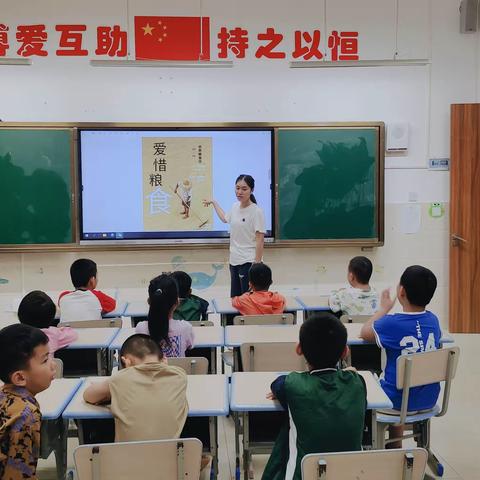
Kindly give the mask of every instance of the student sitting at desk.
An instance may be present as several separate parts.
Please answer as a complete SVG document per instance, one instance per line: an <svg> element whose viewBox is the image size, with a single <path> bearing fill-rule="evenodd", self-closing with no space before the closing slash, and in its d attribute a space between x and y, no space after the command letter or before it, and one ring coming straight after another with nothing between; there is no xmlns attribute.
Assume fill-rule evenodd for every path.
<svg viewBox="0 0 480 480"><path fill-rule="evenodd" d="M194 337L192 325L188 322L184 320L175 320L172 315L178 305L178 289L176 279L171 275L163 274L151 280L148 290L149 296L148 301L149 305L148 320L138 323L136 327L136 332L150 335L159 345L166 357L184 357L187 349L191 349L193 346Z"/></svg>
<svg viewBox="0 0 480 480"><path fill-rule="evenodd" d="M304 355L308 365L309 372L294 372L279 377L271 384L271 393L267 394L268 398L277 399L288 413L288 424L281 429L261 480L280 479L301 480L301 460L307 453L351 451L361 450L361 446L366 406L366 386L363 379L353 370L338 370L339 361L348 353L347 340L347 329L332 313L319 313L302 324L299 335L300 341L296 348L297 355Z"/></svg>
<svg viewBox="0 0 480 480"><path fill-rule="evenodd" d="M39 329L20 324L15 324L6 327L0 331L0 379L5 383L0 391L0 478L9 480L36 479L36 470L40 447L41 413L35 395L48 388L55 375L54 364L49 354L48 343L48 337Z"/></svg>
<svg viewBox="0 0 480 480"><path fill-rule="evenodd" d="M78 335L76 331L69 327L57 327L58 321L55 320L56 306L50 297L45 293L41 291L32 291L25 296L20 303L18 310L18 317L21 323L40 329L46 334L49 340L48 345L51 356L58 350L63 348L69 345L77 339Z"/></svg>
<svg viewBox="0 0 480 480"><path fill-rule="evenodd" d="M349 285L345 288L340 289L332 292L329 299L329 304L330 308L334 313L339 312L349 315L372 315L378 310L378 293L369 284L373 269L372 262L366 257L362 256L358 256L351 259L348 266L348 273L347 277Z"/></svg>
<svg viewBox="0 0 480 480"><path fill-rule="evenodd" d="M92 404L111 402L111 410L115 420L115 441L137 441L179 438L188 415L188 405L186 397L187 375L183 369L168 365L157 342L147 335L135 334L127 339L122 346L119 354L123 369L113 375L106 381L91 383L84 392L84 400Z"/></svg>
<svg viewBox="0 0 480 480"><path fill-rule="evenodd" d="M269 288L272 283L272 273L270 268L264 263L254 263L250 268L248 273L250 290L244 294L232 298L232 306L237 309L243 315L276 314L283 313L285 307L286 301L285 297L276 292L270 292Z"/></svg>
<svg viewBox="0 0 480 480"><path fill-rule="evenodd" d="M172 315L174 319L190 321L207 321L207 311L209 304L206 300L193 294L191 289L192 281L191 277L185 272L181 271L176 271L171 273L177 282L179 297L179 304Z"/></svg>
<svg viewBox="0 0 480 480"><path fill-rule="evenodd" d="M437 283L435 275L428 269L422 266L415 265L407 268L401 276L396 295L392 300L388 288L382 292L381 302L379 311L367 322L362 327L360 336L367 341L375 341L379 347L385 350L387 360L381 383L382 387L392 402L394 410L400 410L402 399L402 390L396 389L396 361L399 356L420 352L424 352L439 349L441 334L438 318L425 308L430 302L436 289ZM436 402L440 391L439 382L429 385L410 388L408 411L415 411L433 408ZM403 434L403 426L393 426L389 428L391 438L397 438ZM403 313L388 314L395 304L397 297L403 309ZM388 444L389 448L401 448L401 441Z"/></svg>
<svg viewBox="0 0 480 480"><path fill-rule="evenodd" d="M109 313L115 309L116 305L116 301L104 293L95 289L97 285L97 266L94 261L87 259L78 259L71 265L70 272L72 282L75 288L75 291L65 291L61 293L58 300L60 309L60 323L85 320L100 320L103 314Z"/></svg>

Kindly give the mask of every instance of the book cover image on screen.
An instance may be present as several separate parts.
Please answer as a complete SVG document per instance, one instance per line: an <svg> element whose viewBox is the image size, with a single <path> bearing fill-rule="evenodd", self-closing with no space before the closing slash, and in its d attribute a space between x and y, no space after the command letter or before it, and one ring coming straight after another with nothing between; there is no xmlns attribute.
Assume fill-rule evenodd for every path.
<svg viewBox="0 0 480 480"><path fill-rule="evenodd" d="M265 212L267 237L272 236L272 133L271 129L257 130L222 130L218 129L192 130L81 130L79 138L81 191L81 241L86 243L94 241L128 242L183 241L211 241L226 240L229 235L229 225L222 223L211 207L204 207L203 199L215 199L227 213L235 201L235 179L241 174L249 174L255 178L255 195L258 203Z"/></svg>
<svg viewBox="0 0 480 480"><path fill-rule="evenodd" d="M145 231L154 231L165 230L176 231L213 230L213 210L203 208L202 199L212 198L211 147L211 138L204 138L146 137L142 139L144 227Z"/></svg>

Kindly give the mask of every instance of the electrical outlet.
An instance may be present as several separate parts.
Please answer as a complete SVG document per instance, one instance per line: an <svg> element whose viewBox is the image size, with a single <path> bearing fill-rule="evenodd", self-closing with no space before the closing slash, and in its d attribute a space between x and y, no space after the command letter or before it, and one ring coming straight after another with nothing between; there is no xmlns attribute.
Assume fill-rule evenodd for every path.
<svg viewBox="0 0 480 480"><path fill-rule="evenodd" d="M376 265L374 268L375 273L379 274L383 274L384 272L384 266L380 265Z"/></svg>

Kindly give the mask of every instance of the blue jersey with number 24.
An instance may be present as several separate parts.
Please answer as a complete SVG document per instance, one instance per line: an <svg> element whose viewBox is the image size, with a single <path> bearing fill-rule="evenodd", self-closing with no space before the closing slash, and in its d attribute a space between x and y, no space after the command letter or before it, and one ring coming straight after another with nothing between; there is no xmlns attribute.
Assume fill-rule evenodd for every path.
<svg viewBox="0 0 480 480"><path fill-rule="evenodd" d="M440 347L441 331L437 317L428 311L418 313L398 313L391 315L387 315L376 321L373 326L378 346L385 349L387 359L384 377L381 381L382 387L392 402L395 410L401 409L402 390L396 389L396 361L398 356L435 350ZM422 410L432 408L436 403L440 390L439 382L429 385L411 388L409 398L408 411Z"/></svg>

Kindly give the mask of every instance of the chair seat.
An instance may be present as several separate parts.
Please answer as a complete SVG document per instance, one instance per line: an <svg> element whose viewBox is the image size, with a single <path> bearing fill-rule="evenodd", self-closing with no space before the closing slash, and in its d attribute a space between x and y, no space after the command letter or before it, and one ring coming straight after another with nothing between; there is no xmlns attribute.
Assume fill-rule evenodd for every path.
<svg viewBox="0 0 480 480"><path fill-rule="evenodd" d="M425 411L418 413L407 414L405 421L406 424L427 420L435 416L439 413L441 409L439 405L435 405L431 410ZM390 414L383 414L379 412L377 414L377 423L398 424L400 421L400 415Z"/></svg>

